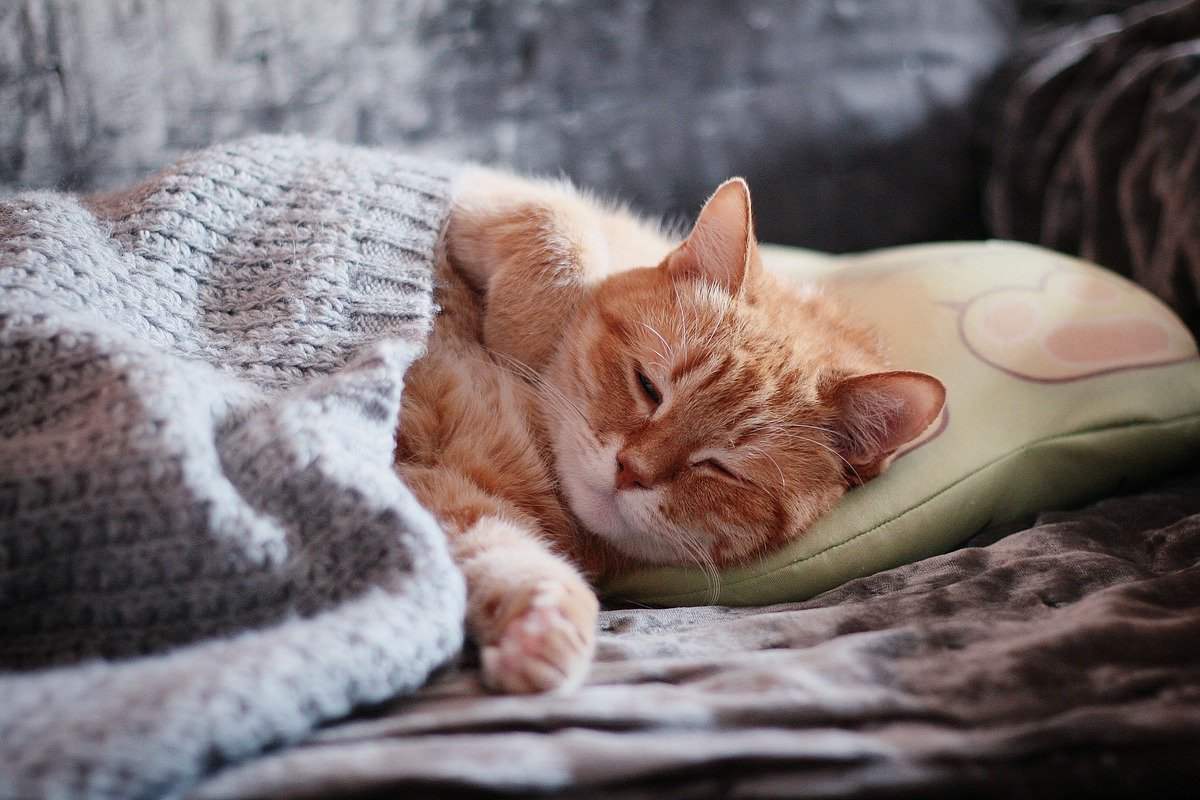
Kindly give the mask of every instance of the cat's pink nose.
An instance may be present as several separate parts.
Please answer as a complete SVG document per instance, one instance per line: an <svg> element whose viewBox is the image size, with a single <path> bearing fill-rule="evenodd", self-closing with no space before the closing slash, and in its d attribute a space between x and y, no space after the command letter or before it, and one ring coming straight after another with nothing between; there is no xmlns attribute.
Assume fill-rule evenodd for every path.
<svg viewBox="0 0 1200 800"><path fill-rule="evenodd" d="M650 483L639 470L635 461L628 454L622 453L617 456L616 463L617 467L616 484L618 490L622 490L638 488L649 488Z"/></svg>

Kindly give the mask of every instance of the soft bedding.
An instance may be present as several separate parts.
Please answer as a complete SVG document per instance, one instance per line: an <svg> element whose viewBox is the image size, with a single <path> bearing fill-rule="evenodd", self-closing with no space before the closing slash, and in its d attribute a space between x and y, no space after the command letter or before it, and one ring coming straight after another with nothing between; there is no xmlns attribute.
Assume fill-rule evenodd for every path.
<svg viewBox="0 0 1200 800"><path fill-rule="evenodd" d="M323 797L559 792L611 796L911 794L1130 787L1165 791L1200 762L1200 475L1074 514L1044 515L1033 527L845 584L804 603L753 608L630 609L606 611L596 670L575 696L499 697L483 694L469 656L415 696L403 699L459 649L464 588L431 517L419 508L393 471L391 445L406 365L418 354L433 312L429 264L451 191L448 167L352 148L265 137L199 153L128 192L87 199L31 192L0 204L0 798Z"/></svg>
<svg viewBox="0 0 1200 800"><path fill-rule="evenodd" d="M437 525L396 476L393 449L405 369L422 349L433 315L431 264L440 227L448 211L452 169L434 162L290 138L263 137L197 153L124 193L86 198L32 191L0 202L0 798L144 798L176 795L215 767L285 744L358 706L414 690L461 645L465 588Z"/></svg>
<svg viewBox="0 0 1200 800"><path fill-rule="evenodd" d="M221 773L197 789L192 798L425 797L556 796L655 799L697 797L965 797L1192 796L1200 770L1200 472L1134 495L1110 499L1078 512L1045 514L1017 530L986 532L959 550L848 583L807 602L754 608L623 609L603 612L597 665L585 688L571 697L497 697L481 694L473 666L445 673L422 693L326 728L302 745Z"/></svg>

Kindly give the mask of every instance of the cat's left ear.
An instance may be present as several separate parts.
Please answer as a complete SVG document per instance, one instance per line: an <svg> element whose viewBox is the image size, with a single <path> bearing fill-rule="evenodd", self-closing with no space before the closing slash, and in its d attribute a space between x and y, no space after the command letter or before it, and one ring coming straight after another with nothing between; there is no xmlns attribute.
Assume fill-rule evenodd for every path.
<svg viewBox="0 0 1200 800"><path fill-rule="evenodd" d="M753 225L749 189L743 178L732 178L723 183L706 202L691 232L682 244L667 257L662 266L675 278L706 280L720 287L734 297L745 294L761 267Z"/></svg>
<svg viewBox="0 0 1200 800"><path fill-rule="evenodd" d="M890 371L845 378L832 387L828 394L837 415L834 427L837 435L836 448L849 466L849 478L859 483L880 473L891 456L901 447L919 436L937 419L945 403L946 391L941 381L925 373L906 371Z"/></svg>

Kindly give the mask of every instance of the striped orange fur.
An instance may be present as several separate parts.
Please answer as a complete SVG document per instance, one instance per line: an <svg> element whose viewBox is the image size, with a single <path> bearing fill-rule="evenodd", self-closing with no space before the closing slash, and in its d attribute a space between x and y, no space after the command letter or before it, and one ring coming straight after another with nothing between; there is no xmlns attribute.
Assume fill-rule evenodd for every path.
<svg viewBox="0 0 1200 800"><path fill-rule="evenodd" d="M709 572L754 558L802 533L852 485L880 474L895 450L921 433L938 414L945 398L941 382L920 373L889 371L877 335L818 290L787 288L763 270L755 240L748 187L738 178L720 186L682 243L626 211L597 202L564 183L533 181L480 168L465 173L438 265L440 314L427 353L410 371L397 445L397 467L443 525L469 583L469 627L482 646L485 680L503 691L535 691L571 686L584 676L593 644L597 602L587 583L643 564L695 564Z"/></svg>

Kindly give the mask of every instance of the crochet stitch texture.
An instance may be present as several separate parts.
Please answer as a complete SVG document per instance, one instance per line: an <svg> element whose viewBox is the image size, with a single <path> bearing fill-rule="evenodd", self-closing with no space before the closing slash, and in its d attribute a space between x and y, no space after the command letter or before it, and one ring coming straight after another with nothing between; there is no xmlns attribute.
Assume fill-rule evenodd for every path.
<svg viewBox="0 0 1200 800"><path fill-rule="evenodd" d="M260 137L200 152L128 191L86 198L30 192L0 203L0 798L177 796L204 773L299 737L356 706L414 689L461 646L464 591L439 529L394 473L393 452L404 370L421 352L433 318L432 264L455 176L449 166L380 152L284 137Z"/></svg>

